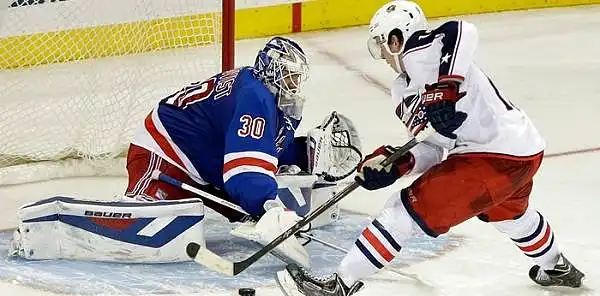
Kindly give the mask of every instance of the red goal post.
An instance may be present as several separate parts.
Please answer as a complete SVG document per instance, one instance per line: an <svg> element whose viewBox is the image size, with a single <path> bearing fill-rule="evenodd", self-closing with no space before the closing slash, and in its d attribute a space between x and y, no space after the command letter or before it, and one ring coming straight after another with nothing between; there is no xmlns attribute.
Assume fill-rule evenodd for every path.
<svg viewBox="0 0 600 296"><path fill-rule="evenodd" d="M235 0L222 0L222 47L221 51L222 63L222 70L224 71L232 69L235 67Z"/></svg>

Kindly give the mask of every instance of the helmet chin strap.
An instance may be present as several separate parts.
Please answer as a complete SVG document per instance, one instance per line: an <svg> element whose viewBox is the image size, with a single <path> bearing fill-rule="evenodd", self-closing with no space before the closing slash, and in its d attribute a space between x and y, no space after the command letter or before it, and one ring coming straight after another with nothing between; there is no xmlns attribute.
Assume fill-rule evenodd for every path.
<svg viewBox="0 0 600 296"><path fill-rule="evenodd" d="M397 53L392 53L388 45L386 44L385 43L384 47L387 52L392 58L392 62L391 66L393 70L399 74L400 74L406 71L405 70L402 61L401 63L401 58L404 46L402 46L402 49Z"/></svg>
<svg viewBox="0 0 600 296"><path fill-rule="evenodd" d="M393 60L393 64L392 66L393 70L399 74L400 74L406 71L405 70L402 63L400 59L401 54L394 54L393 56L392 54Z"/></svg>

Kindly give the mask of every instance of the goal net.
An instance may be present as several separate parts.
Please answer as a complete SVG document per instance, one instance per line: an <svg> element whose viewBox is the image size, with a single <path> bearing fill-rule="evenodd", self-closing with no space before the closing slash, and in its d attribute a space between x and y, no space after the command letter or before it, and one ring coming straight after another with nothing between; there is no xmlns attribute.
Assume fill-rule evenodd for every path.
<svg viewBox="0 0 600 296"><path fill-rule="evenodd" d="M232 36L223 37L222 21L234 16L221 13L224 6L222 0L0 0L0 185L17 184L66 177L108 175L125 175L125 157L129 142L144 117L159 100L190 82L201 80L221 70L221 61L224 43L233 44Z"/></svg>

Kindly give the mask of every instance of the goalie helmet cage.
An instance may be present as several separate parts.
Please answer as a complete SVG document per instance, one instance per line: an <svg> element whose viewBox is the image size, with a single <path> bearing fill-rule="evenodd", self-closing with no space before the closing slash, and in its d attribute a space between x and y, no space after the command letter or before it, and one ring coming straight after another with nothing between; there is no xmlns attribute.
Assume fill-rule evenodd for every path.
<svg viewBox="0 0 600 296"><path fill-rule="evenodd" d="M95 176L125 176L125 159L130 140L149 112L158 101L192 82L200 81L222 70L234 68L235 0L76 0L54 1L28 0L0 0L0 186L61 178Z"/></svg>

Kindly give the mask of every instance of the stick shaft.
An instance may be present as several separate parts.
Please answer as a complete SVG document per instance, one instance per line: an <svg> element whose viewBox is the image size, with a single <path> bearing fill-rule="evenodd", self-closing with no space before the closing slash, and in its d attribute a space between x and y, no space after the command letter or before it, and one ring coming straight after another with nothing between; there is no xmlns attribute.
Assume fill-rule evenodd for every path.
<svg viewBox="0 0 600 296"><path fill-rule="evenodd" d="M239 206L228 201L201 190L188 184L182 182L163 173L158 170L154 170L152 174L152 179L159 180L166 183L193 193L201 197L212 201L227 207L247 216L247 219L251 215L248 213Z"/></svg>

